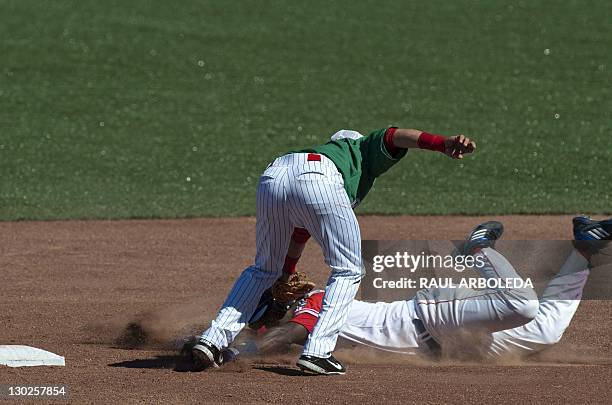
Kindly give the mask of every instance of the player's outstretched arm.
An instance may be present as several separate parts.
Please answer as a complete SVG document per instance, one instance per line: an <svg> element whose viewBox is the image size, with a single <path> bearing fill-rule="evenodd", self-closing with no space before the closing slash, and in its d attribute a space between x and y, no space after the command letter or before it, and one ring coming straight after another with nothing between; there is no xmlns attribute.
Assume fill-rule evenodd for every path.
<svg viewBox="0 0 612 405"><path fill-rule="evenodd" d="M427 149L441 152L454 159L462 159L465 154L474 152L476 148L475 142L463 135L459 135L450 137L446 137L432 134L418 130L412 129L404 129L400 128L395 131L393 135L393 143L395 147L408 149L413 148Z"/></svg>
<svg viewBox="0 0 612 405"><path fill-rule="evenodd" d="M303 326L293 322L289 322L279 326L268 329L258 340L257 345L260 353L266 354L278 352L286 352L292 344L303 345L308 337L308 330Z"/></svg>

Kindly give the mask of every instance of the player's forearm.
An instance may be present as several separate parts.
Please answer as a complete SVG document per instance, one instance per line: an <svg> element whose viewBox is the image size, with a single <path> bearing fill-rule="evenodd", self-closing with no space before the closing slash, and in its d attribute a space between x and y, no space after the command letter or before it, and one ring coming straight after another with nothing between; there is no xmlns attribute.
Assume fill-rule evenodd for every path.
<svg viewBox="0 0 612 405"><path fill-rule="evenodd" d="M423 132L419 130L413 129L408 129L398 128L393 135L393 142L395 147L400 148L408 149L413 148L418 148L418 142L419 138Z"/></svg>
<svg viewBox="0 0 612 405"><path fill-rule="evenodd" d="M477 148L475 142L463 135L459 135L450 137L428 133L423 131L412 129L396 129L392 135L392 147L405 149L412 148L417 148L441 152L454 159L462 159L464 154L471 153Z"/></svg>
<svg viewBox="0 0 612 405"><path fill-rule="evenodd" d="M257 346L261 354L287 351L292 344L303 345L308 337L308 331L301 325L291 322L286 323L286 324L268 329L258 340Z"/></svg>
<svg viewBox="0 0 612 405"><path fill-rule="evenodd" d="M300 228L295 228L291 238L288 250L282 270L281 281L287 281L290 275L296 272L296 265L304 250L306 243L310 237L310 235L306 229Z"/></svg>
<svg viewBox="0 0 612 405"><path fill-rule="evenodd" d="M448 138L441 135L432 134L416 129L406 129L398 128L393 135L393 143L395 147L407 149L414 148L432 150L441 152L445 152L445 143Z"/></svg>
<svg viewBox="0 0 612 405"><path fill-rule="evenodd" d="M287 252L287 256L294 259L300 258L305 248L306 244L306 242L299 241L299 242L292 238L290 241L289 247Z"/></svg>

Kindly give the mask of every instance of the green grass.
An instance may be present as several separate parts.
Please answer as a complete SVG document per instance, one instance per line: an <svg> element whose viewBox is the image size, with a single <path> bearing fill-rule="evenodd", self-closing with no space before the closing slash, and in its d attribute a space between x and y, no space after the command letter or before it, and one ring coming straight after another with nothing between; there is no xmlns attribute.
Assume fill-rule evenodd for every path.
<svg viewBox="0 0 612 405"><path fill-rule="evenodd" d="M0 8L0 219L111 218L217 216L254 214L256 180L269 161L285 151L324 142L338 128L351 128L364 132L392 124L447 134L464 133L478 140L479 152L460 164L437 154L416 151L381 178L358 212L362 213L456 214L612 212L611 114L612 110L612 1L553 1L321 1L287 2L271 1L64 1L2 0Z"/></svg>

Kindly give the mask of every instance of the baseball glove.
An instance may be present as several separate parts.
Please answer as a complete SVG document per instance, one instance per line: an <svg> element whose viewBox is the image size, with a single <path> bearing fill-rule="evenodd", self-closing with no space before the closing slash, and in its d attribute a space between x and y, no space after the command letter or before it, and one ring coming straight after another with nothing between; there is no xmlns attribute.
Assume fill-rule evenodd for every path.
<svg viewBox="0 0 612 405"><path fill-rule="evenodd" d="M277 302L284 303L291 302L302 298L315 287L315 284L309 280L305 273L297 272L292 274L286 282L285 281L277 280L272 287L272 295Z"/></svg>

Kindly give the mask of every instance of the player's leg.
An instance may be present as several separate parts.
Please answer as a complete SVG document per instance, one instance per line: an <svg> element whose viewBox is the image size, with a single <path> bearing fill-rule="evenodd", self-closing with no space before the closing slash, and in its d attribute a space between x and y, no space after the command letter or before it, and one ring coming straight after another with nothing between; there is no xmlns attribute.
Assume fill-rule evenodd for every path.
<svg viewBox="0 0 612 405"><path fill-rule="evenodd" d="M545 290L541 299L538 312L532 321L518 327L493 333L488 353L492 358L506 355L525 355L533 353L558 342L569 325L580 303L583 288L589 275L588 262L579 252L573 251L565 262L560 271L551 281Z"/></svg>
<svg viewBox="0 0 612 405"><path fill-rule="evenodd" d="M272 165L261 177L257 192L256 256L255 263L244 270L234 284L217 316L212 322L211 326L200 336L201 345L194 346L194 356L202 359L202 367L218 366L222 359L218 358L220 349L227 347L246 324L252 315L263 292L272 285L280 275L289 240L293 227L287 212L285 187L286 179L286 167L279 168Z"/></svg>
<svg viewBox="0 0 612 405"><path fill-rule="evenodd" d="M417 291L415 301L419 317L433 337L440 342L446 339L454 339L458 332L468 330L490 333L519 326L533 319L538 311L537 295L533 289L521 285L520 288L495 288L475 291L471 289L459 288L431 289ZM472 254L481 265L475 268L483 278L501 280L509 279L523 280L506 258L493 249L495 240L500 237L503 230L500 223L490 222L481 225L473 230L469 237L465 253Z"/></svg>
<svg viewBox="0 0 612 405"><path fill-rule="evenodd" d="M344 368L330 355L335 347L339 332L346 320L350 305L358 289L362 275L361 244L359 225L343 186L342 180L338 173L322 171L322 173L312 173L298 174L292 186L293 194L291 209L294 214L317 242L322 247L326 263L331 267L331 274L327 284L319 319L305 345L302 357L297 364L303 367L305 363L304 356L309 356L307 368L312 371L320 372L328 367L330 373L344 373ZM318 366L314 362L322 362Z"/></svg>
<svg viewBox="0 0 612 405"><path fill-rule="evenodd" d="M485 319L493 319L492 324L486 329L497 330L513 324L522 324L532 319L537 311L538 305L537 295L532 287L521 286L517 287L496 288L488 291L494 292L483 300L489 312ZM474 268L482 278L489 279L505 280L512 279L517 281L522 280L521 276L506 258L492 247L485 247L474 253L475 258L483 258L483 266L478 266ZM471 310L470 305L474 304L473 300L468 300L465 310L468 315ZM465 319L464 324L468 323L471 318ZM480 297L475 301L481 301ZM475 293L480 294L480 290Z"/></svg>
<svg viewBox="0 0 612 405"><path fill-rule="evenodd" d="M542 295L538 312L534 320L524 325L512 329L496 332L492 336L492 340L487 354L493 357L509 355L527 355L532 354L558 342L569 325L578 308L582 298L583 289L590 273L590 260L593 253L597 254L597 248L602 248L608 243L612 232L612 221L603 221L599 222L577 217L574 221L574 230L575 238L581 242L575 246L583 251L573 250L565 261L560 270L551 280ZM589 241L594 241L594 244L589 245Z"/></svg>

